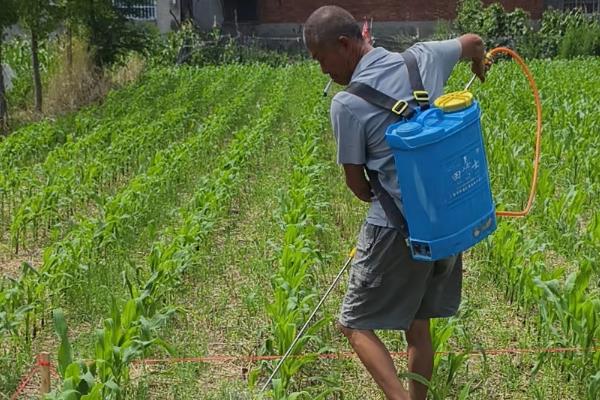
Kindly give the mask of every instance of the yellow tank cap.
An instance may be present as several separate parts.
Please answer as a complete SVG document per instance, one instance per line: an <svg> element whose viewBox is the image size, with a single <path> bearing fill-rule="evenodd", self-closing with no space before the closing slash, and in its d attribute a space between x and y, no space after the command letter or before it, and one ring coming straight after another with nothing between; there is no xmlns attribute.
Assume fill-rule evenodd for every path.
<svg viewBox="0 0 600 400"><path fill-rule="evenodd" d="M473 96L471 92L462 90L462 91L452 92L441 96L435 100L434 105L440 109L445 112L453 112L462 110L468 107L472 104L473 100Z"/></svg>

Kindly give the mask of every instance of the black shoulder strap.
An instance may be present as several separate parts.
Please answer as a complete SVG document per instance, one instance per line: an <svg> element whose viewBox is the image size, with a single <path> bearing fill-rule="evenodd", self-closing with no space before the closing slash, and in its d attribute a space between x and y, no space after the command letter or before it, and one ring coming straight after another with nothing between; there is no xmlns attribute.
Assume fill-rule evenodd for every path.
<svg viewBox="0 0 600 400"><path fill-rule="evenodd" d="M372 104L387 110L402 118L409 119L414 114L414 110L410 107L406 101L401 100L397 100L374 88L366 84L358 82L353 82L344 90L350 93L362 98L366 101Z"/></svg>
<svg viewBox="0 0 600 400"><path fill-rule="evenodd" d="M394 200L387 190L384 189L379 179L377 171L371 170L365 167L370 183L372 191L379 201L388 220L395 229L400 232L405 239L409 238L409 233L407 221L397 206Z"/></svg>
<svg viewBox="0 0 600 400"><path fill-rule="evenodd" d="M391 112L402 118L408 119L413 116L414 111L405 100L397 100L374 88L366 84L358 82L353 82L344 90L350 93L362 98L368 102ZM406 65L413 94L415 100L423 111L429 108L429 97L428 92L424 89L416 58L413 53L408 50L400 54Z"/></svg>
<svg viewBox="0 0 600 400"><path fill-rule="evenodd" d="M413 93L415 99L423 111L429 107L429 98L428 93L425 89L421 77L416 58L412 52L407 50L400 54L404 61L408 71L409 79Z"/></svg>

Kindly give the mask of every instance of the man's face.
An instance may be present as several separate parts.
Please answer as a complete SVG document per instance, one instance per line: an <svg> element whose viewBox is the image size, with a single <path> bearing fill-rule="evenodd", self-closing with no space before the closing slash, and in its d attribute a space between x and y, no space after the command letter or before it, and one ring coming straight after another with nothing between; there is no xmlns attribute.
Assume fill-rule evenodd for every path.
<svg viewBox="0 0 600 400"><path fill-rule="evenodd" d="M350 83L351 77L355 66L352 62L352 58L351 49L347 40L341 40L334 44L317 46L313 45L308 47L311 57L319 62L322 72L329 75L333 81L341 85L346 85Z"/></svg>

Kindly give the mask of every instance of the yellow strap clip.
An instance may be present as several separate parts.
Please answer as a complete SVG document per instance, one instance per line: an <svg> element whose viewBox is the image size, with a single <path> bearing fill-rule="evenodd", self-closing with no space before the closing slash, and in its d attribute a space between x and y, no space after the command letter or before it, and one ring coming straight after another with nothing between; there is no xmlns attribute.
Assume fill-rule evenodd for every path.
<svg viewBox="0 0 600 400"><path fill-rule="evenodd" d="M391 110L394 113L401 116L406 110L408 108L408 104L406 101L400 100L394 104L394 105Z"/></svg>
<svg viewBox="0 0 600 400"><path fill-rule="evenodd" d="M416 101L420 103L423 102L429 103L429 96L427 91L423 91L419 90L413 92L413 95Z"/></svg>

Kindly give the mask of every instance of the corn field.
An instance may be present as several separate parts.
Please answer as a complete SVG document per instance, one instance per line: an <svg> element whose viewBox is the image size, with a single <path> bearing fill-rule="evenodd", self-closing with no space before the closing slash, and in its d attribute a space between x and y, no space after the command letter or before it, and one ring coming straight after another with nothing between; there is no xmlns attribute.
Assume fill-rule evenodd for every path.
<svg viewBox="0 0 600 400"><path fill-rule="evenodd" d="M350 350L334 324L346 285L342 281L264 393L259 390L278 362L247 357L283 355L352 249L367 209L345 187L343 174L335 162L335 148L328 118L329 97L320 95L326 80L315 65L304 63L286 67L239 66L163 68L148 71L139 83L111 93L104 103L67 116L26 126L0 143L0 398L9 398L39 351L50 351L61 377L48 399L383 399L356 357L321 357ZM497 232L466 254L462 306L457 317L433 321L431 328L435 353L431 399L600 399L600 115L597 110L600 99L600 59L569 61L537 61L530 64L540 90L544 112L541 171L533 213L522 219L500 219ZM517 67L505 61L493 66L486 83L471 88L483 108L482 121L495 202L499 210L522 209L531 180L535 121L533 98ZM225 357L218 362L143 364L142 359ZM451 78L446 91L459 90L470 77L467 66L459 66ZM403 351L406 343L400 333L384 332L381 339L393 351ZM406 370L406 358L395 358L399 371ZM496 349L534 349L523 353L500 352ZM577 349L552 352L544 349Z"/></svg>

